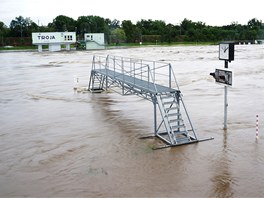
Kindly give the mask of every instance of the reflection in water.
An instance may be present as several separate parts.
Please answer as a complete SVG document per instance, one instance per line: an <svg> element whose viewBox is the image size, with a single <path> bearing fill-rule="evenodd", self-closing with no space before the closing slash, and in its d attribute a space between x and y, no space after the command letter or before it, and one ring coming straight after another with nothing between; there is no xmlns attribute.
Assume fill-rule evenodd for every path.
<svg viewBox="0 0 264 198"><path fill-rule="evenodd" d="M224 130L223 131L223 146L221 154L217 157L214 167L215 165L215 173L216 175L211 179L214 184L213 187L213 191L212 196L219 197L233 197L234 195L233 189L232 187L235 183L234 179L230 170L230 168L232 161L228 159L228 134L228 130L226 129Z"/></svg>

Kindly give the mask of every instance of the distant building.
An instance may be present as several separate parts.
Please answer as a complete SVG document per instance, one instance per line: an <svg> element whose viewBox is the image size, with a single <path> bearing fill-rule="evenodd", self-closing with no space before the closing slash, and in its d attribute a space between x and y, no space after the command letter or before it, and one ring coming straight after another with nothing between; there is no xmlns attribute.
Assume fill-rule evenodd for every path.
<svg viewBox="0 0 264 198"><path fill-rule="evenodd" d="M258 44L264 44L264 39L262 40L257 40Z"/></svg>
<svg viewBox="0 0 264 198"><path fill-rule="evenodd" d="M105 44L104 33L85 33L84 37L86 45L86 50L93 49L105 49Z"/></svg>
<svg viewBox="0 0 264 198"><path fill-rule="evenodd" d="M42 46L44 45L48 45L49 49L49 51L60 51L61 49L61 45L65 45L66 46L66 50L70 50L70 44L72 44L76 43L76 33L74 32L39 32L35 33L32 33L32 44L38 46L38 51L41 52L42 50Z"/></svg>

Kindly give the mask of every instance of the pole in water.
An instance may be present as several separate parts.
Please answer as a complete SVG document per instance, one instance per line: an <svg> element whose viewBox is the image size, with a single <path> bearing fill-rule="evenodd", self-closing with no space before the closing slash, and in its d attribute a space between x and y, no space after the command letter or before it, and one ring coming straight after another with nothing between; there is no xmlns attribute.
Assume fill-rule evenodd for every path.
<svg viewBox="0 0 264 198"><path fill-rule="evenodd" d="M227 109L228 105L227 98L227 86L225 86L224 89L224 130L228 129L227 128Z"/></svg>
<svg viewBox="0 0 264 198"><path fill-rule="evenodd" d="M259 133L257 132L259 132L258 121L259 117L257 113L256 118L256 139L260 138L259 137Z"/></svg>
<svg viewBox="0 0 264 198"><path fill-rule="evenodd" d="M224 88L224 130L228 129L227 128L227 109L228 105L227 96L227 91L228 87L226 85ZM225 62L224 67L227 68L228 68L228 62L226 59Z"/></svg>
<svg viewBox="0 0 264 198"><path fill-rule="evenodd" d="M74 74L74 89L77 89L79 86L79 80L78 76L75 76Z"/></svg>

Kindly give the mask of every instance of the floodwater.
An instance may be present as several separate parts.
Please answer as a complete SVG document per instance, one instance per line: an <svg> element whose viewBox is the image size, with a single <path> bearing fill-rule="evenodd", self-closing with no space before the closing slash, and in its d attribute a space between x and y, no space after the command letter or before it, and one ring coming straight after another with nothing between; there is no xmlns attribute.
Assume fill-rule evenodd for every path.
<svg viewBox="0 0 264 198"><path fill-rule="evenodd" d="M215 68L224 68L224 62L218 59L218 46L157 47L118 49L100 51L42 52L14 52L0 53L0 182L0 197L262 197L264 192L264 45L235 46L235 60L228 65L234 72L233 86L228 88L228 129L223 131L224 109L224 86L215 83L209 73L214 72ZM93 54L100 55L109 54L128 57L170 62L172 65L198 138L214 137L214 140L177 147L158 150L151 149L158 141L154 139L138 139L153 132L153 107L152 103L136 96L121 96L114 92L95 94L73 91L74 76L78 76L80 85L88 86ZM259 114L259 138L256 139L256 114Z"/></svg>

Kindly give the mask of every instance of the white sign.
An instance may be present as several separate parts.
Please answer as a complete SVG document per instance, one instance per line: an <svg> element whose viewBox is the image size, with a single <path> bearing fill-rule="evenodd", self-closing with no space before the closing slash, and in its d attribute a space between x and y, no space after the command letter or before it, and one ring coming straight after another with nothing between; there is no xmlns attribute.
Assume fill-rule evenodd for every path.
<svg viewBox="0 0 264 198"><path fill-rule="evenodd" d="M75 43L76 41L76 33L74 32L41 32L37 33L32 33L32 43L35 44L51 44L55 43L62 44L66 44Z"/></svg>

